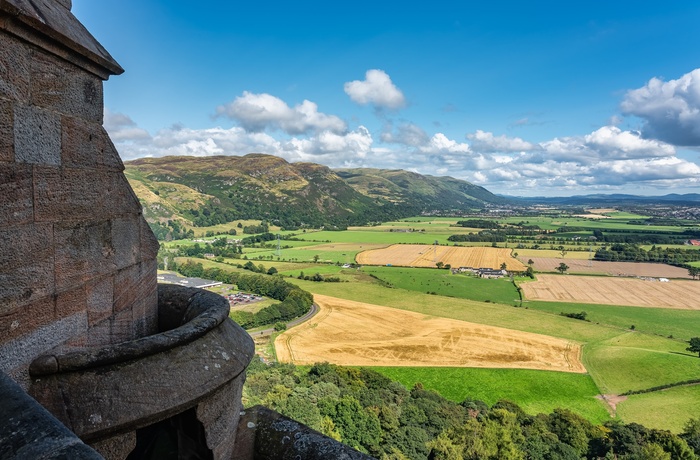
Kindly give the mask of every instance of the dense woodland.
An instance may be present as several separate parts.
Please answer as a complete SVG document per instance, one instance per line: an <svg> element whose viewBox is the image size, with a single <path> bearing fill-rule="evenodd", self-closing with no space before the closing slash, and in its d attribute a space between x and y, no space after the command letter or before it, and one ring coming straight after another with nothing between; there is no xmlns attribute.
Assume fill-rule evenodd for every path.
<svg viewBox="0 0 700 460"><path fill-rule="evenodd" d="M244 394L244 405L263 404L349 445L381 459L452 460L486 459L501 460L569 460L592 459L645 460L697 459L700 454L700 418L690 420L682 434L676 436L668 431L649 429L635 423L627 424L614 420L601 425L595 425L565 409L558 409L550 414L527 415L514 403L502 400L490 407L480 401L468 399L459 403L449 401L435 392L423 389L420 383L410 390L370 369L341 367L325 363L306 368L285 364L267 365L255 359L249 368Z"/></svg>

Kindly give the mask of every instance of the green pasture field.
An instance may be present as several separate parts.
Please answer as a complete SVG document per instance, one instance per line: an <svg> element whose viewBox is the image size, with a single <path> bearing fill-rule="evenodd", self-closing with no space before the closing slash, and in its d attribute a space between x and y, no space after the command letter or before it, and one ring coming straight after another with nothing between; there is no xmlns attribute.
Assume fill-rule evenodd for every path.
<svg viewBox="0 0 700 460"><path fill-rule="evenodd" d="M351 230L335 232L329 231L322 231L309 234L297 234L296 237L304 240L322 242L351 243L358 243L398 244L402 243L407 244L432 244L437 240L439 244L453 244L447 240L448 234L436 234L428 232L406 232L372 231L369 226L367 229L355 231Z"/></svg>
<svg viewBox="0 0 700 460"><path fill-rule="evenodd" d="M685 424L691 416L697 418L700 413L700 384L670 388L662 391L629 396L627 400L617 404L617 415L625 420L633 420L650 428L665 429L677 433L682 431Z"/></svg>
<svg viewBox="0 0 700 460"><path fill-rule="evenodd" d="M399 382L409 389L419 382L427 389L436 391L446 398L459 403L467 398L480 400L491 405L502 399L514 401L529 414L550 413L556 408L565 407L596 423L603 423L611 418L603 402L595 398L599 391L589 375L559 372L513 369L445 368L417 367L374 367L373 369Z"/></svg>
<svg viewBox="0 0 700 460"><path fill-rule="evenodd" d="M450 270L442 270L426 268L374 267L366 266L362 268L363 273L371 274L395 287L425 293L429 291L442 296L464 298L483 302L487 301L511 305L519 303L519 296L516 288L508 278L494 279L485 279L466 274L459 274L453 275Z"/></svg>
<svg viewBox="0 0 700 460"><path fill-rule="evenodd" d="M506 223L515 223L524 222L528 225L537 225L542 229L549 230L553 230L563 227L579 227L588 230L629 230L635 232L683 232L684 228L676 226L642 225L629 224L629 220L636 220L646 218L643 216L636 216L629 214L622 214L622 217L614 217L606 219L593 219L564 216L555 218L549 217L510 217L502 219L501 222Z"/></svg>
<svg viewBox="0 0 700 460"><path fill-rule="evenodd" d="M354 263L356 254L362 250L357 251L339 250L313 250L314 246L304 248L286 249L280 249L280 260L295 262L313 262L314 256L318 256L318 260L322 262L339 263ZM257 257L261 256L266 257L272 256L275 261L277 257L277 250L263 249L265 250L259 250L254 253L248 253L247 250L243 252L249 254L249 258Z"/></svg>
<svg viewBox="0 0 700 460"><path fill-rule="evenodd" d="M697 355L686 351L687 343L634 332L627 332L605 341L587 344L584 349L584 363L603 393L608 394L619 394L631 391L644 390L661 385L672 384L700 378L700 360Z"/></svg>
<svg viewBox="0 0 700 460"><path fill-rule="evenodd" d="M531 309L557 314L562 313L577 313L583 311L587 312L587 319L594 323L604 324L624 329L630 329L632 325L638 331L665 337L671 336L677 339L687 340L691 337L700 335L700 312L691 310L606 305L596 304L571 303L540 301L529 301L525 299L523 305Z"/></svg>

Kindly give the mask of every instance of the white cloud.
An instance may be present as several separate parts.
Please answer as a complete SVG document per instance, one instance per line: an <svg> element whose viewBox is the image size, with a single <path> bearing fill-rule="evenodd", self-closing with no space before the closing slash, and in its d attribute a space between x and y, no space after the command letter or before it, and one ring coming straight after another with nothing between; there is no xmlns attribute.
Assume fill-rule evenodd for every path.
<svg viewBox="0 0 700 460"><path fill-rule="evenodd" d="M590 134L580 137L573 137L557 138L539 144L546 154L540 157L544 160L548 159L562 161L574 161L587 164L605 159L611 160L616 159L639 159L671 156L675 155L675 148L668 144L655 140L645 139L638 133L630 131L623 131L615 126L604 126Z"/></svg>
<svg viewBox="0 0 700 460"><path fill-rule="evenodd" d="M359 104L364 105L371 104L379 108L397 109L405 106L406 102L403 93L394 85L389 76L383 70L375 69L367 70L364 81L355 80L344 84L344 90L353 101Z"/></svg>
<svg viewBox="0 0 700 460"><path fill-rule="evenodd" d="M535 149L535 145L517 137L513 138L509 138L504 135L499 136L495 136L490 132L485 132L479 129L475 133L466 135L471 142L471 147L474 151L483 152L506 152L527 151Z"/></svg>
<svg viewBox="0 0 700 460"><path fill-rule="evenodd" d="M384 131L381 135L382 142L389 143L396 143L414 147L424 146L429 141L429 137L425 131L417 125L410 123L405 123L400 125L399 125L395 132L392 131L392 126L390 125L386 126Z"/></svg>
<svg viewBox="0 0 700 460"><path fill-rule="evenodd" d="M700 69L695 69L678 79L665 82L658 78L652 78L644 87L628 91L621 105L623 113L637 116L645 120L643 131L644 137L653 138L679 146L700 146Z"/></svg>
<svg viewBox="0 0 700 460"><path fill-rule="evenodd" d="M307 100L293 107L289 107L283 100L266 93L258 94L245 92L229 104L218 106L216 110L217 116L224 116L236 120L244 128L249 131L258 132L268 129L280 129L291 135L313 132L330 131L337 133L343 133L347 128L345 122L336 116L319 112L317 104Z"/></svg>
<svg viewBox="0 0 700 460"><path fill-rule="evenodd" d="M113 141L139 141L151 138L149 133L144 129L140 128L129 116L123 114L110 111L107 107L104 110L104 128L106 129Z"/></svg>
<svg viewBox="0 0 700 460"><path fill-rule="evenodd" d="M469 153L471 150L468 144L464 143L460 143L448 138L442 133L436 133L427 144L424 145L419 148L422 152L434 155L441 154L452 154L456 153L463 154Z"/></svg>

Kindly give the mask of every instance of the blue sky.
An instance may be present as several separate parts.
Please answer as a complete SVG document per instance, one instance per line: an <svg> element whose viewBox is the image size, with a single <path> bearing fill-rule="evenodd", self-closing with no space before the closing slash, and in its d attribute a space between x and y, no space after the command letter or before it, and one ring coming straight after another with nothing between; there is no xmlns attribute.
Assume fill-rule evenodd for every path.
<svg viewBox="0 0 700 460"><path fill-rule="evenodd" d="M334 167L370 167L412 170L423 174L448 175L482 185L496 193L526 196L621 192L650 195L699 191L700 164L700 3L693 1L509 1L355 2L277 1L256 2L156 0L73 0L73 12L127 71L105 83L105 125L124 159L170 155L242 155L253 152L276 154L290 161L310 161Z"/></svg>

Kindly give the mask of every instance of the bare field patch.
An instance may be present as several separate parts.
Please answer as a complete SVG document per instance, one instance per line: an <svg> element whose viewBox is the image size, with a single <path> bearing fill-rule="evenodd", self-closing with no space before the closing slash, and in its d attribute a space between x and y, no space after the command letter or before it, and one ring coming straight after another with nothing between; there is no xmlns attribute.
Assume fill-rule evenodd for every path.
<svg viewBox="0 0 700 460"><path fill-rule="evenodd" d="M279 361L300 364L311 364L324 361L349 366L463 367L532 369L582 373L587 372L580 360L581 350L579 344L560 338L432 316L397 309L314 294L315 302L320 306L320 312L308 322L289 330L277 337L275 345Z"/></svg>
<svg viewBox="0 0 700 460"><path fill-rule="evenodd" d="M692 310L700 310L700 306L696 300L700 295L700 282L688 281L673 281L669 282L651 281L629 278L619 278L541 274L537 276L537 281L521 284L525 297L530 300L539 300L563 302L650 307Z"/></svg>
<svg viewBox="0 0 700 460"><path fill-rule="evenodd" d="M435 267L437 262L450 265L455 268L460 267L487 268L499 269L502 263L506 263L508 270L523 271L527 268L523 263L511 256L511 249L486 247L463 247L399 244L380 249L364 251L356 256L356 261L361 264L368 265L391 265L413 267Z"/></svg>
<svg viewBox="0 0 700 460"><path fill-rule="evenodd" d="M526 261L531 258L534 263L534 269L537 271L549 271L554 272L562 262L569 266L568 273L582 273L605 274L616 276L636 276L674 278L679 278L690 279L687 269L664 264L638 262L614 262L578 259L570 258L571 254L576 255L588 253L582 252L577 253L571 252L565 258L555 257L528 257L524 254L519 255L520 259Z"/></svg>

